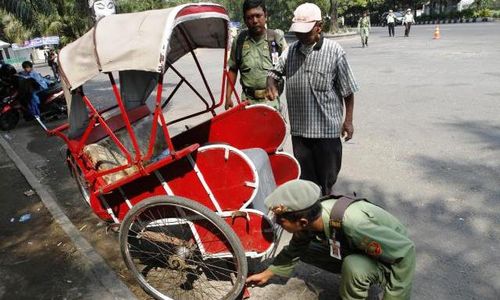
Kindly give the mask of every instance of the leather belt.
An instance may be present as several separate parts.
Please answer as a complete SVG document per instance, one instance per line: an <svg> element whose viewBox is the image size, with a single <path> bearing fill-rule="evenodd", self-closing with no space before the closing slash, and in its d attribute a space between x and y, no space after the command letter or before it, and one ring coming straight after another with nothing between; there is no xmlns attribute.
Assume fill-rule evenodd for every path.
<svg viewBox="0 0 500 300"><path fill-rule="evenodd" d="M266 90L264 89L255 89L247 87L243 87L243 90L246 95L252 98L259 99L265 99L266 97Z"/></svg>

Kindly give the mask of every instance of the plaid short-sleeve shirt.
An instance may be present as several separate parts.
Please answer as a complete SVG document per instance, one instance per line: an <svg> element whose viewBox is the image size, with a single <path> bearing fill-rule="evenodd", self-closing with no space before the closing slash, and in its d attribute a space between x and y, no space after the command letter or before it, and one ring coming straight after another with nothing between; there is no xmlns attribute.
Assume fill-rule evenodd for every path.
<svg viewBox="0 0 500 300"><path fill-rule="evenodd" d="M300 41L293 43L281 56L278 64L267 75L276 79L286 76L286 91L291 130L291 135L309 138L335 138L340 137L343 120L343 98L348 96L359 90L358 86L348 62L344 50L337 42L322 37L314 46L312 51L305 51Z"/></svg>

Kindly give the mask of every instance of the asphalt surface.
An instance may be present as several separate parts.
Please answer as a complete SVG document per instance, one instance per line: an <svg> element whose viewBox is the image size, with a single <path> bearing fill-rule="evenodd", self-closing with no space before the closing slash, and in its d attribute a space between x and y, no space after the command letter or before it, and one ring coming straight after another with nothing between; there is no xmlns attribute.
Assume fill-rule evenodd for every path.
<svg viewBox="0 0 500 300"><path fill-rule="evenodd" d="M358 36L337 40L344 48L362 90L356 94L354 139L344 144L343 167L336 188L337 193L356 193L386 208L406 224L417 248L417 268L414 282L413 299L497 299L500 292L500 255L497 249L500 244L500 190L498 186L500 179L500 84L500 23L441 24L441 40L433 40L434 25L413 26L409 39L403 37L402 27L396 27L396 38L387 37L386 28L373 28L368 48L362 48ZM64 150L62 141L47 137L34 124L22 122L14 131L2 134L41 182L51 188L59 204L77 228L87 225L81 233L140 298L147 298L130 278L121 260L117 239L113 234L106 234L104 224L96 218L82 200L64 164ZM251 288L252 299L330 299L337 295L339 277L305 265L297 267L297 278L289 280L277 279L265 288ZM102 75L90 83L84 91L104 106L111 100L111 92ZM180 89L181 97L170 107L173 115L195 110L195 95L186 89ZM221 62L212 52L199 51L210 82L216 83L220 78L221 70L208 67ZM190 79L199 83L194 64L182 60L178 68ZM217 83L213 91L218 98L221 85ZM167 73L168 91L174 82ZM173 131L182 131L184 124L179 124ZM30 285L44 284L33 280ZM42 68L42 73L49 74L48 69ZM9 176L2 170L1 177ZM288 142L284 149L291 149Z"/></svg>

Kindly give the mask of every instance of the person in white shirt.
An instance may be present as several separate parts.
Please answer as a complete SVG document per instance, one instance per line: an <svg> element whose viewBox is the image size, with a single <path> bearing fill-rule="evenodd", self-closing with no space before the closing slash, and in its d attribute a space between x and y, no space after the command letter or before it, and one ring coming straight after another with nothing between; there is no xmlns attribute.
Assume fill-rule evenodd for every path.
<svg viewBox="0 0 500 300"><path fill-rule="evenodd" d="M390 38L391 36L394 37L394 33L395 23L396 15L392 12L394 11L390 10L389 11L386 17L387 24L388 26L389 34Z"/></svg>
<svg viewBox="0 0 500 300"><path fill-rule="evenodd" d="M405 37L409 37L411 26L414 22L414 18L412 12L411 14L411 9L407 9L406 13L403 19L403 24L405 27Z"/></svg>

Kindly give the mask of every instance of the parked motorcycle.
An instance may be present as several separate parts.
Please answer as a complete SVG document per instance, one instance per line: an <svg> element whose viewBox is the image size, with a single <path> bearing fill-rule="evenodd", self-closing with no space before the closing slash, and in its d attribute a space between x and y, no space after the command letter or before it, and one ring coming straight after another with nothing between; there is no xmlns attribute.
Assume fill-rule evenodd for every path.
<svg viewBox="0 0 500 300"><path fill-rule="evenodd" d="M0 70L0 130L10 130L16 127L20 119L21 114L25 120L33 119L28 110L31 97L31 92L36 89L38 84L32 79L27 79L17 75L16 69L9 65L3 65ZM48 89L39 94L41 118L45 120L52 120L66 115L67 109L63 91L61 85L53 79ZM51 79L47 75L46 79Z"/></svg>

